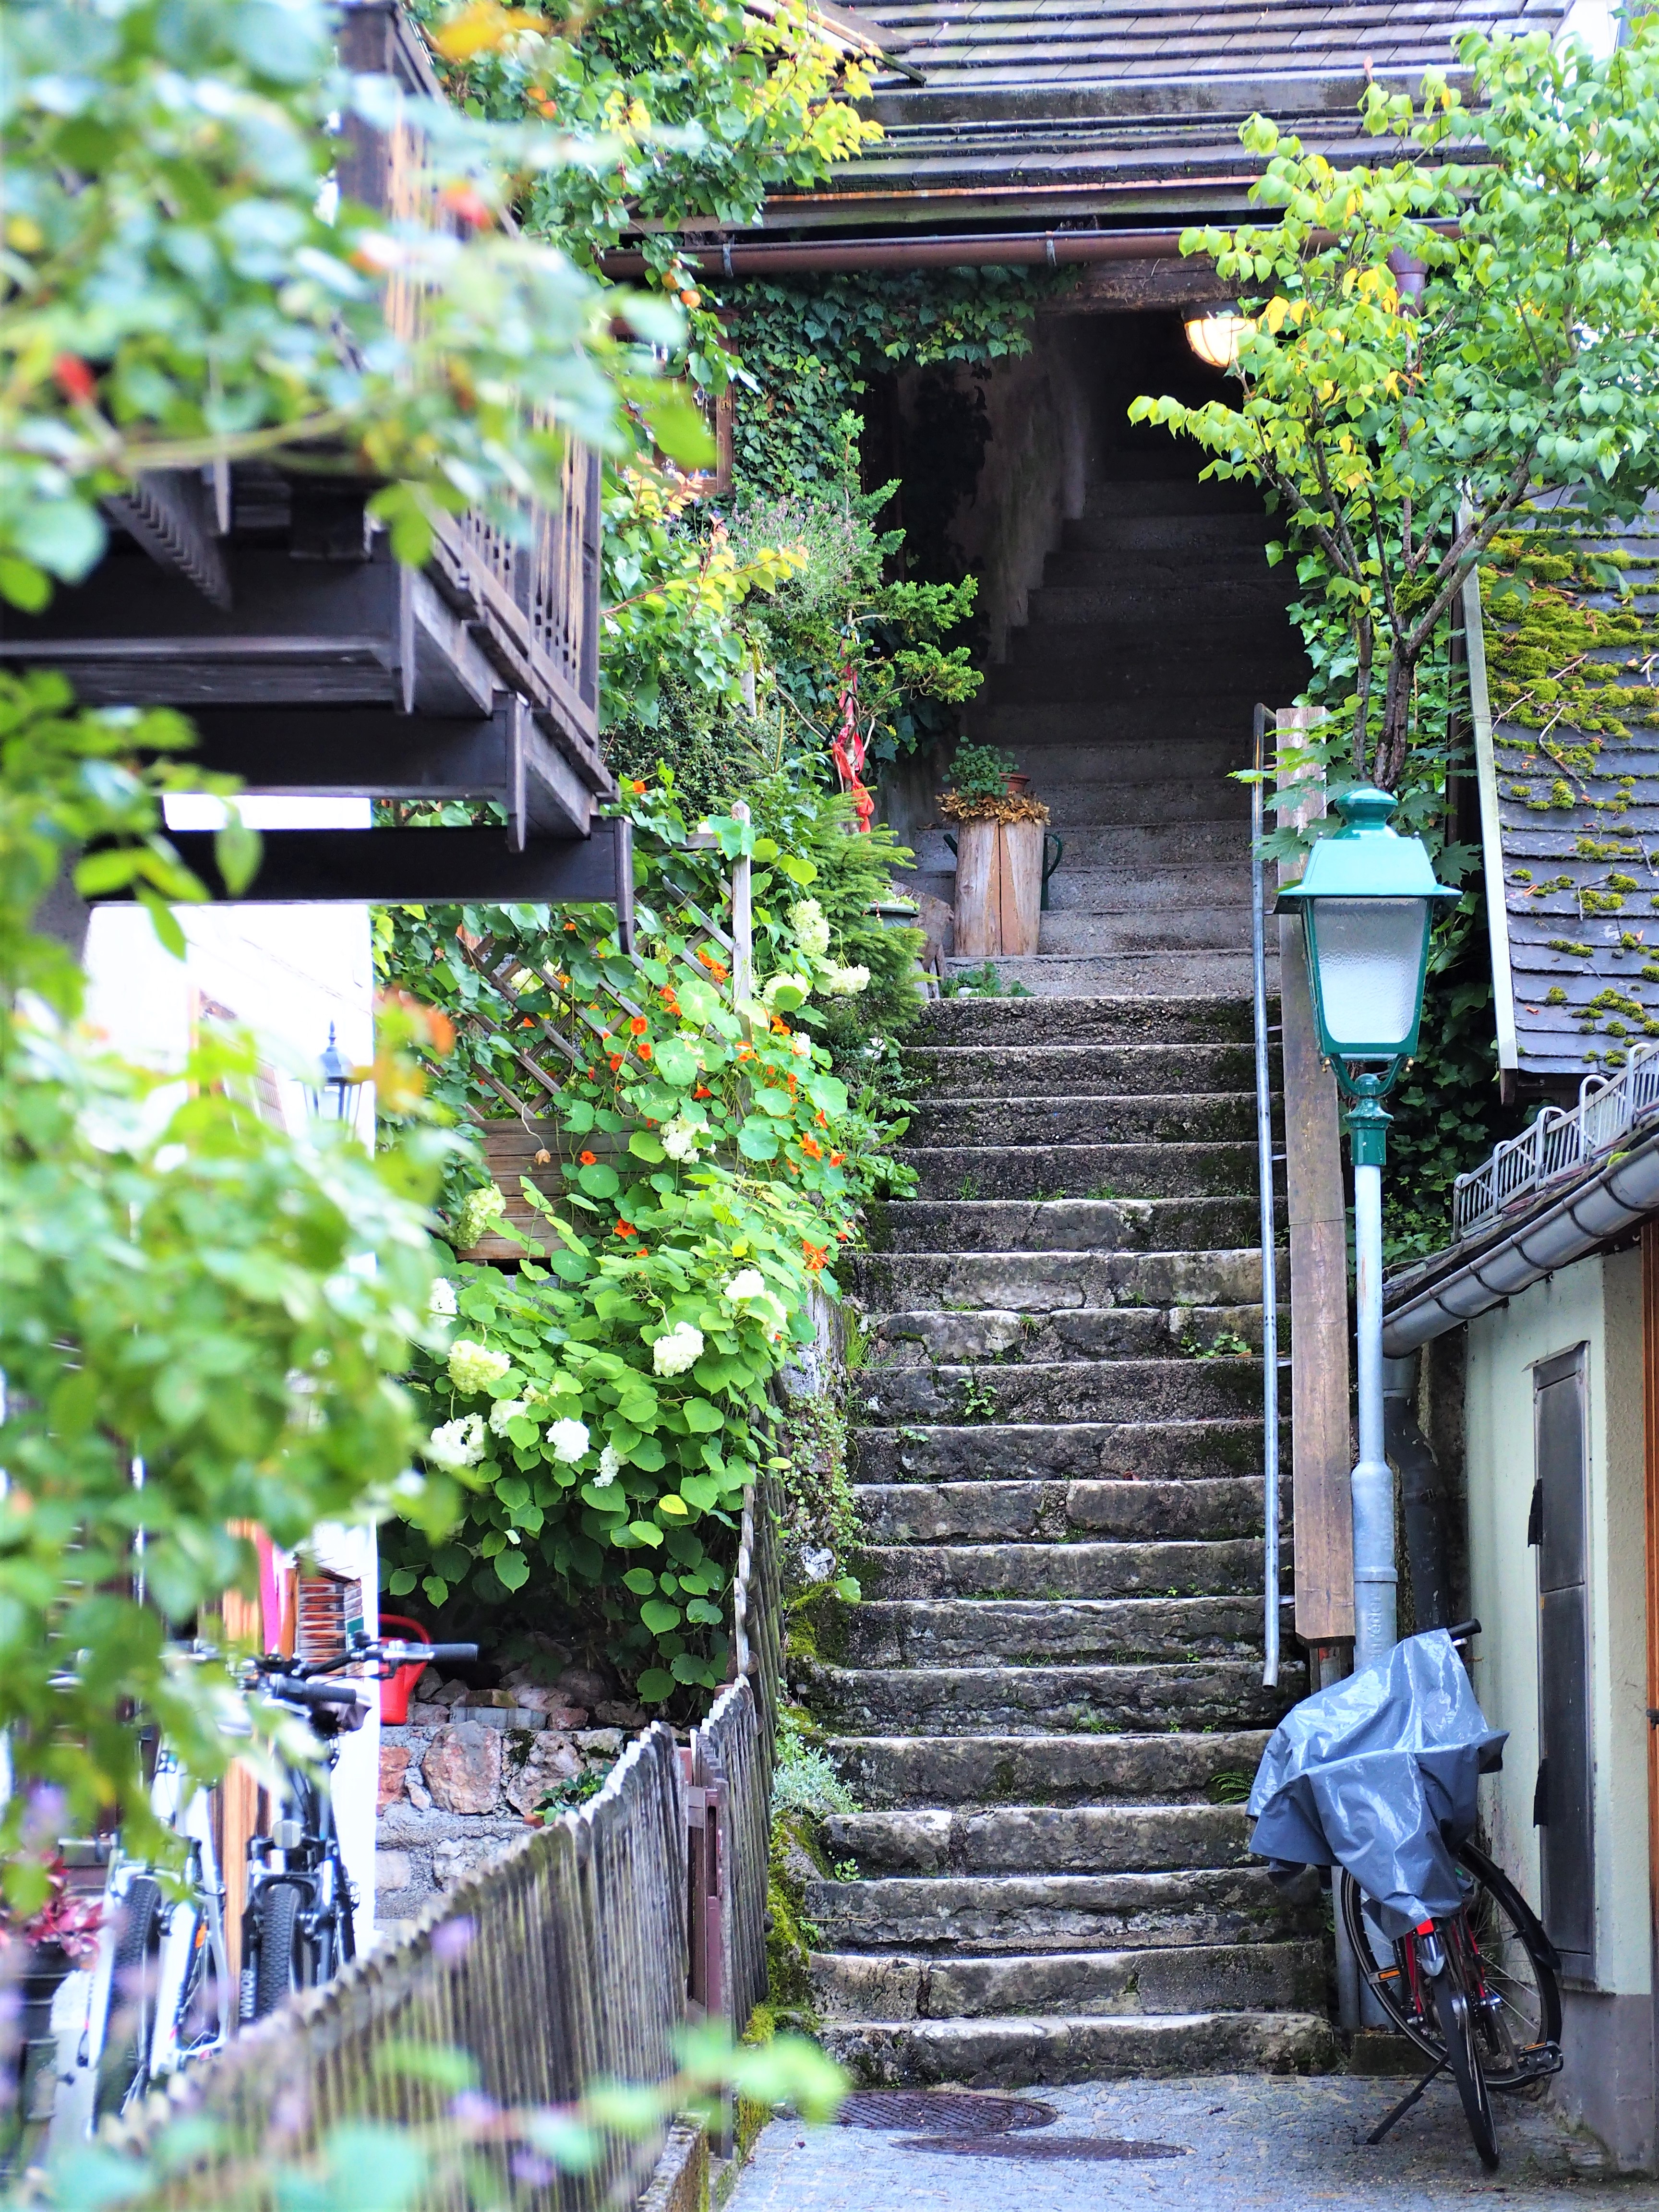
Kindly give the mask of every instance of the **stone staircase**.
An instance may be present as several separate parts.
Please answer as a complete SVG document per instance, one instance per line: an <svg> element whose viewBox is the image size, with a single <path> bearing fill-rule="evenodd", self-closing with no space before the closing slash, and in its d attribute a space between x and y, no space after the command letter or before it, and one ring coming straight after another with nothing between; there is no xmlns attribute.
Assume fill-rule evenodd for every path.
<svg viewBox="0 0 1659 2212"><path fill-rule="evenodd" d="M869 1359L853 1378L855 1467L866 1536L864 1604L848 1609L796 1680L862 1811L828 1822L829 1854L850 1877L810 1884L805 1909L822 1945L811 1965L825 2044L868 2082L1019 2084L1146 2073L1320 2068L1329 2063L1322 1912L1290 1907L1249 1859L1242 1794L1274 1718L1304 1687L1293 1664L1273 1692L1261 1686L1261 1373L1258 1356L1194 1357L1219 1337L1261 1340L1249 1009L1238 997L952 999L930 1007L908 1059L921 1103L913 1124L918 1196L885 1207L857 1281L871 1328Z"/></svg>
<svg viewBox="0 0 1659 2212"><path fill-rule="evenodd" d="M1068 523L1009 651L969 712L968 738L1006 748L1029 775L1064 846L1035 957L999 963L1002 974L1036 993L1085 995L1206 992L1249 994L1249 788L1227 780L1230 770L1249 765L1254 703L1287 705L1307 682L1308 669L1284 610L1295 586L1287 568L1268 568L1262 549L1270 530L1249 487L1206 483L1170 472L1183 457L1163 437L1142 451L1118 453L1091 485L1082 519ZM941 830L923 833L917 857L923 871L951 866Z"/></svg>

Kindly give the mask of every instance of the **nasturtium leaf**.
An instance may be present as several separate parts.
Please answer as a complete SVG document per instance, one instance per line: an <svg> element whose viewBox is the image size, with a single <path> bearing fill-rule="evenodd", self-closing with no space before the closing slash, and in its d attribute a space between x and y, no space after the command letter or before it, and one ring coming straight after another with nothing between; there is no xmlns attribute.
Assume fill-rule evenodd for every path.
<svg viewBox="0 0 1659 2212"><path fill-rule="evenodd" d="M839 1115L846 1112L848 1105L847 1086L838 1079L822 1072L808 1075L804 1086L814 1104L830 1115Z"/></svg>
<svg viewBox="0 0 1659 2212"><path fill-rule="evenodd" d="M620 1178L614 1169L601 1161L592 1164L580 1166L575 1170L574 1179L582 1191L595 1198L613 1196L621 1188Z"/></svg>
<svg viewBox="0 0 1659 2212"><path fill-rule="evenodd" d="M629 1133L628 1151L635 1157L653 1164L660 1163L666 1156L660 1142L655 1135L647 1130L636 1129Z"/></svg>
<svg viewBox="0 0 1659 2212"><path fill-rule="evenodd" d="M697 1052L690 1042L678 1038L665 1038L656 1048L656 1065L659 1075L665 1083L682 1086L693 1083L699 1072L700 1065Z"/></svg>
<svg viewBox="0 0 1659 2212"><path fill-rule="evenodd" d="M780 1149L779 1139L773 1128L763 1120L752 1115L745 1120L738 1134L738 1149L746 1158L758 1162L775 1158Z"/></svg>

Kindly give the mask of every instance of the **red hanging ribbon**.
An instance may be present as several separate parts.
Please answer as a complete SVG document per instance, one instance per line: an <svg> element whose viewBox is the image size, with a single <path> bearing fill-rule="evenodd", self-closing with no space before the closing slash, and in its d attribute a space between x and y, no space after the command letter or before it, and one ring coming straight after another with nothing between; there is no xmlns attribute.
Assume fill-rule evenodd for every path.
<svg viewBox="0 0 1659 2212"><path fill-rule="evenodd" d="M840 726L830 747L842 788L853 796L858 831L868 833L875 811L875 798L860 779L866 756L865 743L857 723L857 671L849 658L843 665L839 702L841 715Z"/></svg>

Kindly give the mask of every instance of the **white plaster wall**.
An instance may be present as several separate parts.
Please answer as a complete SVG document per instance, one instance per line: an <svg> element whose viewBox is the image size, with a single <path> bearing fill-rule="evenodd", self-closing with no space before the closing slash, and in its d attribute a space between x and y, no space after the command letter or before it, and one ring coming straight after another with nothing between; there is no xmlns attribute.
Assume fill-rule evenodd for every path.
<svg viewBox="0 0 1659 2212"><path fill-rule="evenodd" d="M1634 1251L1579 1262L1468 1324L1468 1462L1471 1597L1484 1631L1476 1645L1474 1683L1490 1723L1510 1731L1503 1772L1483 1782L1483 1812L1493 1851L1535 1905L1540 1894L1538 1836L1530 1819L1539 1756L1536 1563L1525 1539L1534 1471L1532 1367L1586 1342L1589 1452L1588 1514L1594 1777L1597 1988L1641 1996L1652 1990L1648 1881L1644 1543L1640 1261Z"/></svg>
<svg viewBox="0 0 1659 2212"><path fill-rule="evenodd" d="M307 1110L302 1079L314 1068L333 1024L340 1051L357 1066L373 1060L374 978L368 908L342 903L271 905L252 902L176 908L188 945L182 963L161 947L144 909L115 904L94 908L87 945L88 1018L125 1058L165 1070L182 1067L200 999L210 1000L255 1032L277 1078L282 1111L291 1131L303 1127ZM355 1925L360 1949L372 1940L374 1921L374 1827L378 1797L379 1720L377 1698L362 1730L344 1739L335 1777L335 1803L343 1857L360 1898ZM289 798L244 799L243 816L254 828L367 828L370 816L365 799ZM374 1633L379 1577L374 1529L325 1528L316 1532L318 1564L363 1582L366 1628ZM216 827L222 812L217 802L188 796L167 801L168 826L179 830ZM371 1143L374 1127L373 1089L366 1085L358 1103L357 1129Z"/></svg>

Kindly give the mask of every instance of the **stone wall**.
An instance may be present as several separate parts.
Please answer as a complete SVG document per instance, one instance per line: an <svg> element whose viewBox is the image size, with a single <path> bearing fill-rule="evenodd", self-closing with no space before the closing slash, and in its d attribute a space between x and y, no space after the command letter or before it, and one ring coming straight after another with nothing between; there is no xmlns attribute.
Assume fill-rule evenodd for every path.
<svg viewBox="0 0 1659 2212"><path fill-rule="evenodd" d="M411 1705L409 1725L381 1729L380 1813L376 1856L377 1920L381 1929L417 1915L430 1900L493 1858L524 1833L541 1801L561 1784L601 1781L623 1748L628 1735L621 1727L550 1726L553 1713L526 1707L427 1702Z"/></svg>

